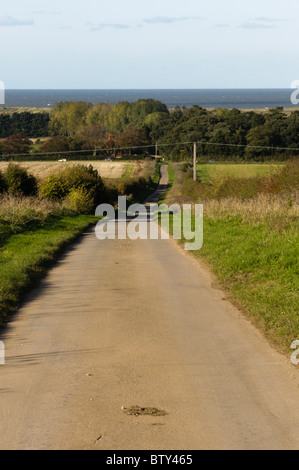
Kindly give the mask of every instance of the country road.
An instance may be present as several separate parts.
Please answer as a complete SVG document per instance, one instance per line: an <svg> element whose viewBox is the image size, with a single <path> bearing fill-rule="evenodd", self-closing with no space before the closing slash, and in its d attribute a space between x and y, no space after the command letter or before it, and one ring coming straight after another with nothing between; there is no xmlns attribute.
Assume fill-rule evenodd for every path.
<svg viewBox="0 0 299 470"><path fill-rule="evenodd" d="M120 450L299 449L299 387L298 372L289 359L276 352L256 329L225 297L222 291L214 286L211 275L201 264L170 240L97 240L93 229L86 232L80 241L69 249L28 298L24 305L0 336L5 345L6 363L0 366L0 450L7 450ZM166 412L156 415L128 415L125 408L136 407L153 407ZM162 184L167 184L166 172Z"/></svg>

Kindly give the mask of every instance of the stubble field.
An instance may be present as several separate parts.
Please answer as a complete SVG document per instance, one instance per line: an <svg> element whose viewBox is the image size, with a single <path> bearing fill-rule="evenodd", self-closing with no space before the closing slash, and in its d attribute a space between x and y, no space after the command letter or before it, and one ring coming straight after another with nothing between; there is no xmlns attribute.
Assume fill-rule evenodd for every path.
<svg viewBox="0 0 299 470"><path fill-rule="evenodd" d="M86 166L92 165L94 169L98 170L101 177L105 179L118 179L130 176L137 176L142 174L145 165L144 162L121 162L91 161L51 162L40 162L21 162L20 165L36 177L42 179L52 174L57 173L62 169L79 164ZM0 171L5 171L9 164L9 162L0 162Z"/></svg>

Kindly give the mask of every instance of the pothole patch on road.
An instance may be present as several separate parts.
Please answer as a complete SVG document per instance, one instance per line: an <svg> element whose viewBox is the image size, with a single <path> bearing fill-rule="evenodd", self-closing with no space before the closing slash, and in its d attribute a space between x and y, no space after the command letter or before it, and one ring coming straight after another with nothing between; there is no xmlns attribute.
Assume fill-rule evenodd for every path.
<svg viewBox="0 0 299 470"><path fill-rule="evenodd" d="M166 411L158 409L159 408L149 407L132 406L132 407L127 408L123 407L123 411L128 415L137 416L155 416L153 417L162 416L166 416L168 413Z"/></svg>

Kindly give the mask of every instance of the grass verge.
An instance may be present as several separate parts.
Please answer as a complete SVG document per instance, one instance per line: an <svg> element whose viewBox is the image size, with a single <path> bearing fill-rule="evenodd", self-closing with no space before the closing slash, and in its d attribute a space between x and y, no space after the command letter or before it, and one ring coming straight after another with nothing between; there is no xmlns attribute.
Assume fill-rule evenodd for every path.
<svg viewBox="0 0 299 470"><path fill-rule="evenodd" d="M202 249L194 254L208 262L221 284L241 309L248 314L253 321L273 343L285 351L289 350L290 344L299 337L299 324L298 307L299 303L298 274L299 268L298 257L299 236L295 226L290 226L280 234L275 230L271 230L264 224L255 225L244 221L238 216L225 218L217 220L205 217L204 222L204 241Z"/></svg>
<svg viewBox="0 0 299 470"><path fill-rule="evenodd" d="M26 294L46 272L48 268L52 266L62 252L70 243L75 241L86 229L95 224L98 218L86 215L80 215L69 217L53 217L51 222L47 222L44 226L10 236L2 246L0 250L0 327L3 327L8 320L10 315L18 309Z"/></svg>
<svg viewBox="0 0 299 470"><path fill-rule="evenodd" d="M298 314L299 296L299 241L298 218L298 193L296 189L297 174L293 163L287 172L284 168L280 175L275 176L279 182L288 174L288 179L281 185L282 191L276 194L261 191L250 198L243 199L238 193L233 197L201 198L201 188L199 184L195 192L189 191L186 198L186 179L181 165L175 167L176 178L173 187L165 200L167 204L191 202L202 203L204 208L204 238L202 250L192 252L194 256L207 262L222 288L230 299L264 334L280 351L289 353L291 343L299 338L299 318ZM227 187L232 189L234 180L227 180Z"/></svg>

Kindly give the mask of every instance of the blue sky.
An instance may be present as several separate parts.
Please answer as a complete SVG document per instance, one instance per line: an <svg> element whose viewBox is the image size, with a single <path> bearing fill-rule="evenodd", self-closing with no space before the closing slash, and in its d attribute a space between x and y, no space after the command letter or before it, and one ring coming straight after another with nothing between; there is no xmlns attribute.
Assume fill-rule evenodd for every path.
<svg viewBox="0 0 299 470"><path fill-rule="evenodd" d="M288 88L293 80L299 80L299 49L297 45L299 26L299 0L204 0L151 0L145 2L141 0L59 0L11 0L2 4L0 11L0 41L1 47L0 78L9 89L50 89L65 88L76 89L237 88Z"/></svg>

